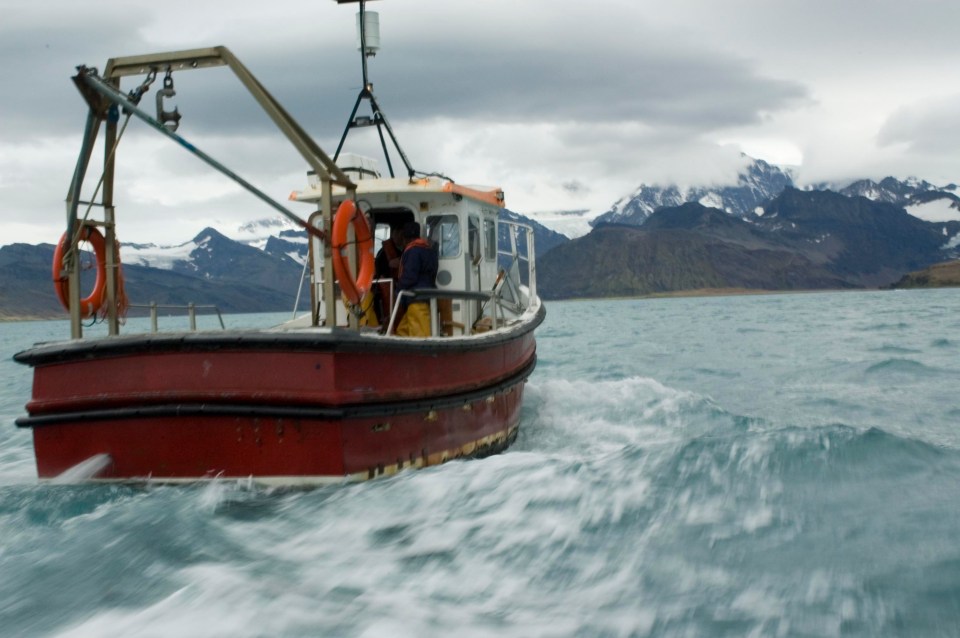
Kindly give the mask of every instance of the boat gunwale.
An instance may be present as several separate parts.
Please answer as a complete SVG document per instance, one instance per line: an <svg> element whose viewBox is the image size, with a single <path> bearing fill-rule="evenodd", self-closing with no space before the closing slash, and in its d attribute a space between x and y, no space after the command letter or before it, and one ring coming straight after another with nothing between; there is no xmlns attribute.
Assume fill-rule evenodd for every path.
<svg viewBox="0 0 960 638"><path fill-rule="evenodd" d="M323 352L380 352L423 354L434 352L453 353L491 348L517 339L536 329L545 320L546 310L541 303L536 312L530 317L508 327L474 335L443 337L415 338L366 334L347 328L322 329L308 328L287 330L272 328L258 330L246 329L219 331L160 333L146 333L38 344L13 356L14 361L33 367L99 357L157 354L167 352L252 351Z"/></svg>

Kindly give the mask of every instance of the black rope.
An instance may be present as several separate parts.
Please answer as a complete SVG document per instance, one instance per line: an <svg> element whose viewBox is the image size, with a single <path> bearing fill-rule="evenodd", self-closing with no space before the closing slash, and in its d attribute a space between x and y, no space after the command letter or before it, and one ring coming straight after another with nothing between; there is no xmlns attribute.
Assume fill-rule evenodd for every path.
<svg viewBox="0 0 960 638"><path fill-rule="evenodd" d="M418 176L429 178L430 177L436 177L447 180L452 183L456 183L454 179L444 174L437 172L432 172L428 173L417 171L414 174Z"/></svg>

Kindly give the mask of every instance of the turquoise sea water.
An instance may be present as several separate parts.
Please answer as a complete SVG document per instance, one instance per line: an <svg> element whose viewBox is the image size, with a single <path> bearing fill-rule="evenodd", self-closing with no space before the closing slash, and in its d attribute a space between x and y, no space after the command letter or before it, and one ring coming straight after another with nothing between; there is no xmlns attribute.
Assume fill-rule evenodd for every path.
<svg viewBox="0 0 960 638"><path fill-rule="evenodd" d="M37 485L29 433L12 425L30 394L30 371L10 361L12 354L35 341L63 337L64 322L0 324L0 557L0 636L960 636L960 290L939 290L552 303L538 337L539 366L527 386L520 438L507 453L349 486L301 491L268 490L229 480L190 487ZM287 316L230 317L269 325Z"/></svg>

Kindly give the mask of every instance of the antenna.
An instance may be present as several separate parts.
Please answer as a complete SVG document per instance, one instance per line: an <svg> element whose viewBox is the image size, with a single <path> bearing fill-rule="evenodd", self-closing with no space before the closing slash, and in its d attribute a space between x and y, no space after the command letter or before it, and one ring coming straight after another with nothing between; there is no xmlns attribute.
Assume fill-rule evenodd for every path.
<svg viewBox="0 0 960 638"><path fill-rule="evenodd" d="M377 12L367 12L365 8L366 0L334 0L339 4L359 4L359 9L357 14L358 46L361 56L363 84L333 157L333 162L337 161L350 129L376 125L390 176L395 177L384 133L386 131L403 162L411 179L415 172L395 136L373 93L373 86L368 77L367 58L374 56L380 47L379 16ZM363 99L369 101L372 116L357 116L357 111Z"/></svg>
<svg viewBox="0 0 960 638"><path fill-rule="evenodd" d="M363 51L366 57L374 57L380 47L379 16L378 12L366 11L363 13L364 19L363 29L361 28L360 17L360 12L357 13L357 45L358 51Z"/></svg>

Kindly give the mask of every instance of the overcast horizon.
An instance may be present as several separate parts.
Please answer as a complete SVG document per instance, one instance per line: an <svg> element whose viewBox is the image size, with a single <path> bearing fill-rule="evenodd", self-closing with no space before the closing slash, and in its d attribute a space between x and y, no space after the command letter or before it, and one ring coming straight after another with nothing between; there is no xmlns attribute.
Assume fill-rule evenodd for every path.
<svg viewBox="0 0 960 638"><path fill-rule="evenodd" d="M381 51L369 62L374 91L415 170L447 174L465 184L496 184L505 190L507 207L524 215L584 209L600 213L642 184L720 185L734 182L747 156L794 168L798 184L915 177L940 185L959 181L960 95L953 82L960 56L953 42L960 6L940 1L853 0L845 3L745 0L681 0L665 6L609 0L562 8L546 0L455 3L432 0L377 0L366 5L380 18ZM114 0L96 2L95 10L59 0L43 3L12 1L0 26L3 88L0 99L0 202L4 233L0 242L55 243L64 229L64 200L80 144L86 109L70 79L79 63L102 68L108 57L226 44L330 155L334 151L361 84L360 59L355 46L354 5L338 5L331 0L280 0L269 5L243 6L225 2L187 3L180 0L134 6ZM127 242L182 243L208 225L229 233L245 222L277 214L135 119L120 146L116 196L120 239ZM281 202L306 183L306 166L225 69L175 73L176 104L183 116L179 133ZM352 132L345 150L380 157L372 128ZM90 195L102 168L97 154L89 169L85 194ZM158 81L141 104L152 113ZM306 216L310 209L290 202L288 208ZM123 90L140 81L127 78Z"/></svg>

